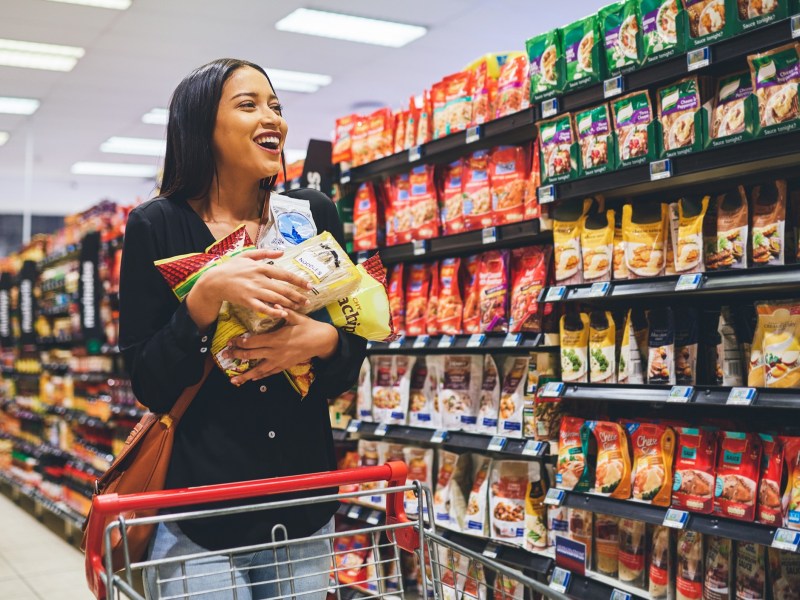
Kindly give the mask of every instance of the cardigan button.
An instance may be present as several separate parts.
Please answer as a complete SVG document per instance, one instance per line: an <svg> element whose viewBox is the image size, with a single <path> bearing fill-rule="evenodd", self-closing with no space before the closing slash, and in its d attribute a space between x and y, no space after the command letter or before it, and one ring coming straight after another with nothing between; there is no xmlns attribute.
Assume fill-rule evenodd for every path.
<svg viewBox="0 0 800 600"><path fill-rule="evenodd" d="M208 336L206 335L201 338L201 340L204 344L205 343L208 341Z"/></svg>
<svg viewBox="0 0 800 600"><path fill-rule="evenodd" d="M262 393L268 392L267 391L268 389L266 385L262 385L259 387L259 391Z"/></svg>
<svg viewBox="0 0 800 600"><path fill-rule="evenodd" d="M273 431L269 431L268 436L270 439L274 439L276 437L276 433Z"/></svg>
<svg viewBox="0 0 800 600"><path fill-rule="evenodd" d="M203 346L200 350L200 352L204 354L205 353L208 351L208 348L204 347Z"/></svg>

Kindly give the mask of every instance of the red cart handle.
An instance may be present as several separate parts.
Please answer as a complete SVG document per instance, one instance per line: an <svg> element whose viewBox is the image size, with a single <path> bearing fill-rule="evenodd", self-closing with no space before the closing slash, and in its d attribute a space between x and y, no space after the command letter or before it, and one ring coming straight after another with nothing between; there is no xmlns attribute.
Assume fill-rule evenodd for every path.
<svg viewBox="0 0 800 600"><path fill-rule="evenodd" d="M121 495L114 493L93 496L92 510L87 528L86 559L86 575L90 590L100 599L107 593L101 575L105 570L102 552L104 526L107 522L107 516L261 497L271 495L382 481L388 482L389 487L405 486L407 479L407 466L401 461L387 463L383 465L251 481ZM387 494L387 524L409 523L405 512L402 492ZM403 535L397 531L397 541L402 547L413 546L413 537Z"/></svg>

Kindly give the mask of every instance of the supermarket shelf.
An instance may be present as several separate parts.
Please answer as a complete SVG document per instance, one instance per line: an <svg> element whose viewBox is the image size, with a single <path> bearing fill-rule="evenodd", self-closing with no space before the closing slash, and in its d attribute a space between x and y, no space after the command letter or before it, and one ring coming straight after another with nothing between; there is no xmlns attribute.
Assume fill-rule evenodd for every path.
<svg viewBox="0 0 800 600"><path fill-rule="evenodd" d="M552 232L540 230L539 220L537 219L445 236L419 242L379 248L380 259L386 264L411 261L421 261L449 257L461 256L494 249L547 244L552 243ZM358 259L374 253L374 251L353 253L353 256Z"/></svg>
<svg viewBox="0 0 800 600"><path fill-rule="evenodd" d="M646 591L624 583L614 578L587 570L583 576L572 573L570 586L567 595L571 597L583 600L607 600L614 597L614 590L629 594L632 600L650 600L650 596Z"/></svg>
<svg viewBox="0 0 800 600"><path fill-rule="evenodd" d="M352 520L361 521L373 526L385 525L385 508L380 508L364 505L346 499L341 501L340 507L337 510L337 514Z"/></svg>
<svg viewBox="0 0 800 600"><path fill-rule="evenodd" d="M479 340L478 333L475 337L468 335L407 337L392 343L380 343L374 342L367 345L368 354L431 354L444 353L451 354L455 352L464 353L481 353L500 350L508 352L523 350L534 351L545 351L558 349L557 347L540 345L543 338L542 334L489 334Z"/></svg>
<svg viewBox="0 0 800 600"><path fill-rule="evenodd" d="M54 252L43 259L38 265L40 271L67 259L77 259L80 248L80 245L70 245L56 252Z"/></svg>
<svg viewBox="0 0 800 600"><path fill-rule="evenodd" d="M0 473L0 484L4 484L11 491L10 496L13 498L17 495L26 497L33 501L36 506L48 511L52 513L66 522L73 527L78 529L82 528L85 517L61 502L57 502L44 496L37 490L23 484L1 472Z"/></svg>
<svg viewBox="0 0 800 600"><path fill-rule="evenodd" d="M675 291L680 276L669 276L654 278L615 281L611 282L607 293L603 296L592 296L592 285L566 286L566 292L561 302L604 302L609 300L650 299L668 299L674 302L677 298L689 297L693 298L725 294L742 294L763 296L781 293L800 293L800 264L773 267L755 267L747 269L711 272L703 273L698 289ZM548 290L544 289L540 298L543 299L547 294Z"/></svg>
<svg viewBox="0 0 800 600"><path fill-rule="evenodd" d="M515 568L531 573L531 572L547 576L553 566L554 561L552 552L532 552L518 546L508 544L500 541L477 537L441 528L437 532L443 537L477 553L487 555L497 552L496 560Z"/></svg>

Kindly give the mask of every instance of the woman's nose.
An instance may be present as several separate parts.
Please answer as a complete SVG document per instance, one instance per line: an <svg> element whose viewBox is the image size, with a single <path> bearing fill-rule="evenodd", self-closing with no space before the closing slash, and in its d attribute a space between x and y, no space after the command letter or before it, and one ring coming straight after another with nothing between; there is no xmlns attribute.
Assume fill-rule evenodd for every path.
<svg viewBox="0 0 800 600"><path fill-rule="evenodd" d="M276 125L280 125L280 116L276 112L269 108L266 108L263 112L261 118L262 124Z"/></svg>

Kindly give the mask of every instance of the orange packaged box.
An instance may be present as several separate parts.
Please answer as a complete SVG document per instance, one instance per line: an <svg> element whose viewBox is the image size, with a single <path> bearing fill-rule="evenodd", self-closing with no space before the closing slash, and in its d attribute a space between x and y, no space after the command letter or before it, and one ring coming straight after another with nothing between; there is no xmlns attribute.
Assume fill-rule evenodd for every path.
<svg viewBox="0 0 800 600"><path fill-rule="evenodd" d="M409 174L402 174L397 176L394 180L393 209L395 221L395 238L396 244L410 243L413 236L413 224L410 191L410 178Z"/></svg>
<svg viewBox="0 0 800 600"><path fill-rule="evenodd" d="M481 255L473 255L464 259L464 276L463 280L464 290L463 296L464 300L462 324L463 333L468 334L480 333L480 284L478 275L481 261Z"/></svg>
<svg viewBox="0 0 800 600"><path fill-rule="evenodd" d="M588 421L582 426L581 435L585 456L596 456L595 472L589 475L594 479L593 493L626 500L631 497L631 468L630 455L626 430L617 423L601 421Z"/></svg>
<svg viewBox="0 0 800 600"><path fill-rule="evenodd" d="M376 111L369 116L368 121L368 137L367 141L368 151L368 162L370 162L391 155L393 151L394 131L394 118L391 109L385 108Z"/></svg>
<svg viewBox="0 0 800 600"><path fill-rule="evenodd" d="M367 118L361 116L357 116L352 130L351 139L351 144L352 162L353 166L359 166L368 163L371 159L368 143L369 123Z"/></svg>
<svg viewBox="0 0 800 600"><path fill-rule="evenodd" d="M474 80L472 72L466 71L452 75L446 79L446 93L445 126L444 135L449 135L467 129L472 120L472 91Z"/></svg>
<svg viewBox="0 0 800 600"><path fill-rule="evenodd" d="M672 468L676 438L674 430L661 424L641 423L627 423L626 428L630 437L631 446L633 450L632 476L633 480L633 499L661 506L670 506L672 491L673 472Z"/></svg>

